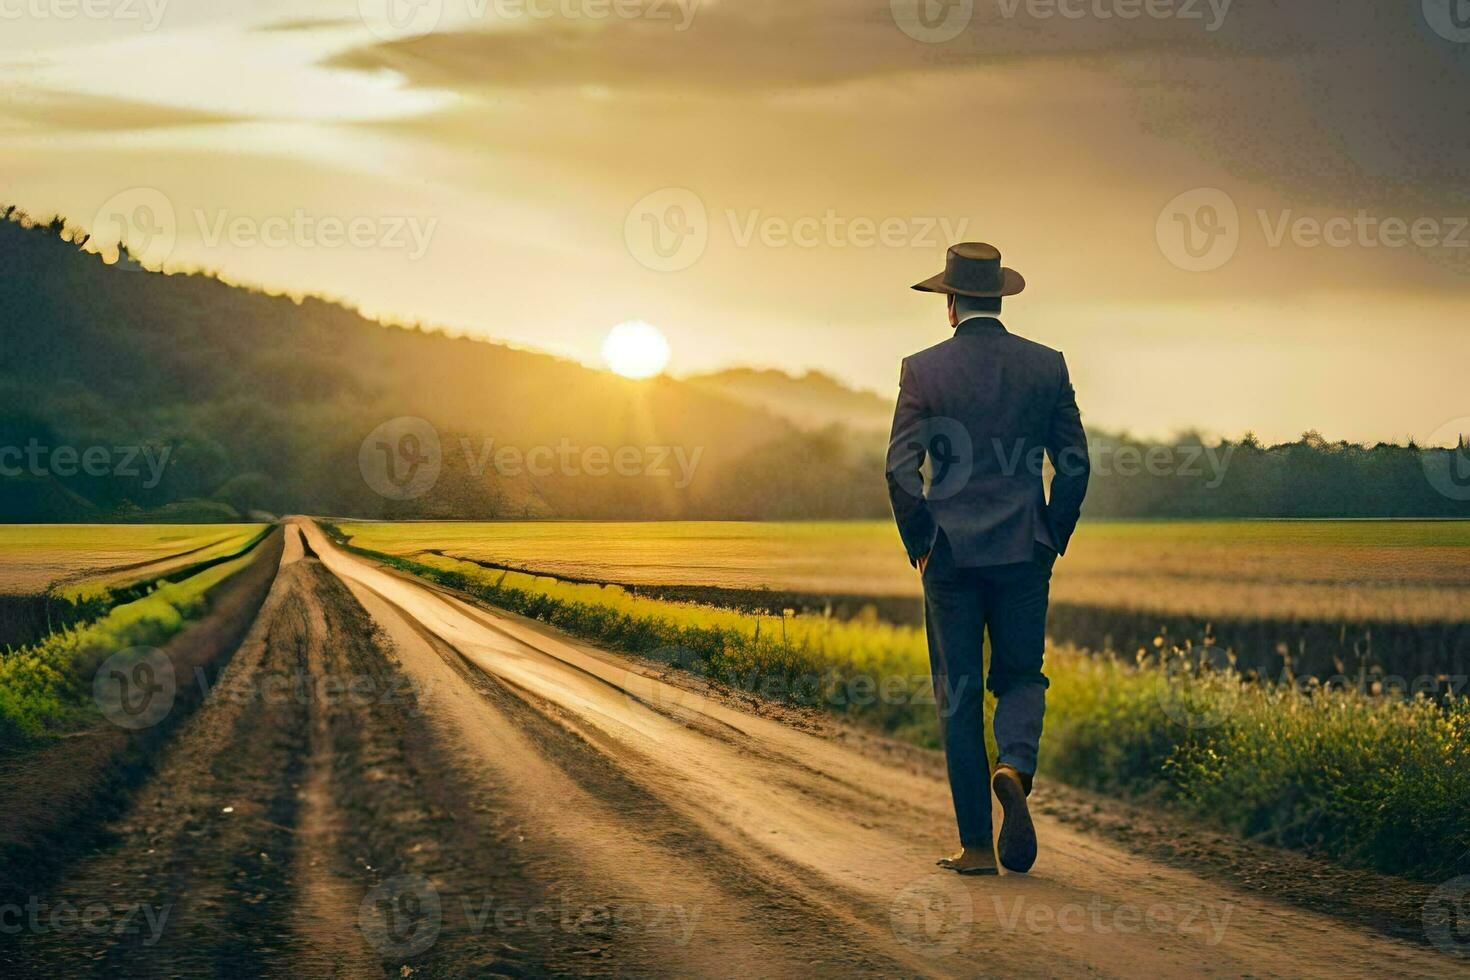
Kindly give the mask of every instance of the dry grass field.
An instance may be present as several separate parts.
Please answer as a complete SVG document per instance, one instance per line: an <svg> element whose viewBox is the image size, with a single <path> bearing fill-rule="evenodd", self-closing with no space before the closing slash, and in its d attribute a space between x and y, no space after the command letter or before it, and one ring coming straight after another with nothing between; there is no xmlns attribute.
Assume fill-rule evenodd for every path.
<svg viewBox="0 0 1470 980"><path fill-rule="evenodd" d="M1414 622L1470 620L1470 521L1232 521L1218 522L1084 523L1055 573L1053 597L1056 602L1170 614L1247 618ZM347 525L361 547L406 556L432 552L573 579L624 584L778 590L814 594L919 597L921 584L905 559L892 526L886 522L777 523L715 522L534 522L512 523L405 522Z"/></svg>
<svg viewBox="0 0 1470 980"><path fill-rule="evenodd" d="M145 575L162 574L188 563L201 561L236 550L260 530L261 524L206 524L202 525L0 525L0 595L33 595L55 588L122 586Z"/></svg>

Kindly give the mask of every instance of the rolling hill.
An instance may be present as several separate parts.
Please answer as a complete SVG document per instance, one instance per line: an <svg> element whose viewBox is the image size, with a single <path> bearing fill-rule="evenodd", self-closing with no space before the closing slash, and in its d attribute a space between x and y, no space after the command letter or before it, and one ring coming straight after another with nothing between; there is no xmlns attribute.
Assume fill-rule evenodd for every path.
<svg viewBox="0 0 1470 980"><path fill-rule="evenodd" d="M9 209L0 211L0 521L218 521L298 512L333 516L446 518L759 519L875 518L888 516L882 460L890 407L880 395L848 389L828 376L737 368L680 380L667 377L635 382L545 354L374 321L330 300L273 295L203 274L149 272L127 258L108 265L59 219L41 225ZM1266 447L1252 437L1208 443L1188 432L1163 445L1094 430L1094 469L1085 512L1096 517L1467 517L1470 450L1330 442L1314 431L1294 442Z"/></svg>
<svg viewBox="0 0 1470 980"><path fill-rule="evenodd" d="M893 400L868 391L856 390L819 371L809 371L798 377L773 369L733 368L722 371L692 376L685 379L691 386L776 414L802 429L814 431L838 425L859 433L887 435L893 415Z"/></svg>
<svg viewBox="0 0 1470 980"><path fill-rule="evenodd" d="M10 211L0 223L0 445L25 452L1 460L0 520L128 519L161 514L177 519L218 519L255 512L424 517L756 517L776 509L791 516L859 516L886 510L878 445L862 449L844 439L806 433L773 411L705 385L663 377L638 383L542 353L372 321L341 305L317 298L294 299L228 284L211 275L146 272L125 257L113 265L80 246L86 238L57 220L41 225ZM433 448L390 431L384 451L379 425L404 417L426 420L439 443L432 486L402 500L376 491L387 454ZM141 461L165 460L156 480Z"/></svg>

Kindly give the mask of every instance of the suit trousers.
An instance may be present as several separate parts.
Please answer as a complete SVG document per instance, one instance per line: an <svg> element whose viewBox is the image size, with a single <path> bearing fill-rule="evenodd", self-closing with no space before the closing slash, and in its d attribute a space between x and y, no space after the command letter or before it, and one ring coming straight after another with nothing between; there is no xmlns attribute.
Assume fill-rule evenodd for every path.
<svg viewBox="0 0 1470 980"><path fill-rule="evenodd" d="M923 574L927 632L935 694L947 767L962 845L989 848L992 842L990 771L984 736L984 688L988 688L997 698L993 728L1000 761L1023 773L1035 773L1048 681L1042 671L1049 584L1056 553L1038 543L1033 561L969 568L955 566L946 535L939 533ZM991 651L988 677L984 671L983 640L988 631Z"/></svg>

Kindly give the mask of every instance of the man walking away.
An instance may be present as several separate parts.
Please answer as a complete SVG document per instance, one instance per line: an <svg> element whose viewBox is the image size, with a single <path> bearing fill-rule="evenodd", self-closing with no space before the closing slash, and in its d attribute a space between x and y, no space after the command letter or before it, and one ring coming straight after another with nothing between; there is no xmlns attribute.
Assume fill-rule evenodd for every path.
<svg viewBox="0 0 1470 980"><path fill-rule="evenodd" d="M1008 871L1027 872L1036 859L1036 836L1026 803L1036 766L1048 681L1042 670L1049 586L1053 563L1065 550L1079 518L1089 476L1086 438L1063 354L1008 332L997 317L1002 299L1025 288L1021 274L1002 266L998 249L983 243L962 243L949 248L945 271L912 288L946 295L953 337L905 359L886 466L890 500L903 544L923 580L931 668L962 851L937 863L963 874L997 874L996 855ZM1000 759L992 775L984 739L984 689L987 685L997 698L993 728ZM992 842L991 788L1001 802L1004 816L998 840ZM1055 469L1049 502L1043 489L1042 453ZM983 670L983 636L988 632L991 649L989 674Z"/></svg>

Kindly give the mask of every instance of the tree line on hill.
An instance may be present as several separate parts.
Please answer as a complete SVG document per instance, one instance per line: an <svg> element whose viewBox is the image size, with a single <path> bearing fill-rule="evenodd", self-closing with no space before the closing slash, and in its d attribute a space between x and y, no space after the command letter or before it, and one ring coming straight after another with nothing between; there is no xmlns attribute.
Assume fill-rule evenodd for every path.
<svg viewBox="0 0 1470 980"><path fill-rule="evenodd" d="M807 405L831 396L831 378L782 380L781 400L761 402L734 388L662 378L636 383L556 357L408 326L379 324L340 304L231 285L210 273L144 271L124 253L112 265L84 247L86 235L61 221L35 222L11 208L0 224L0 521L225 520L238 516L295 513L384 518L833 519L886 517L883 434L837 423L813 430L782 414L779 403ZM1191 434L1166 446L1096 431L1087 512L1092 517L1470 517L1470 458L1461 450L1328 442L1316 433L1272 447L1251 438L1210 444ZM394 427L390 419L423 419L438 447ZM434 469L424 489L401 484L420 460ZM839 419L855 393L841 391L832 411Z"/></svg>

